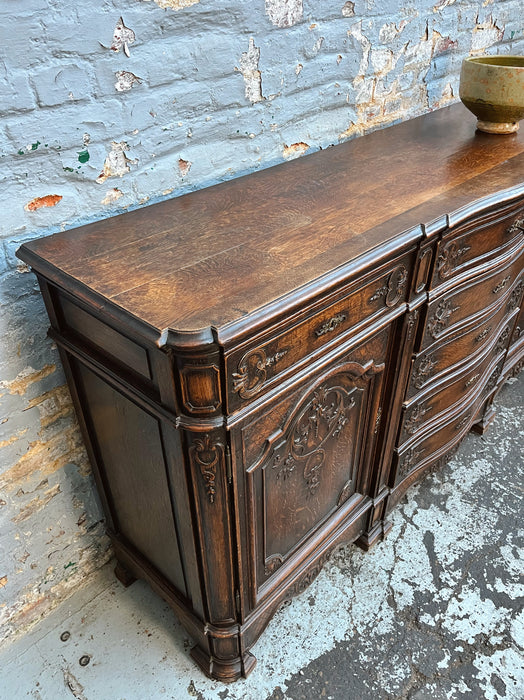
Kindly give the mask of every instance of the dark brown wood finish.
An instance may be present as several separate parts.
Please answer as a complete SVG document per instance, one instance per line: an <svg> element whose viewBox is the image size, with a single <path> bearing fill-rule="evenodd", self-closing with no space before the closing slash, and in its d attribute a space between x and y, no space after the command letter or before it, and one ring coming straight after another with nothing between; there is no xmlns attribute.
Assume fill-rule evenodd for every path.
<svg viewBox="0 0 524 700"><path fill-rule="evenodd" d="M410 486L430 468L446 462L469 429L485 430L493 415L492 401L506 377L516 374L524 362L524 136L516 134L502 137L474 132L474 118L459 104L342 145L202 191L23 245L17 254L37 272L51 322L50 334L59 346L118 560L117 576L126 584L143 577L167 600L195 640L194 658L207 675L227 682L248 674L256 662L249 650L281 603L306 588L338 545L352 540L367 550L389 530L387 515Z"/></svg>

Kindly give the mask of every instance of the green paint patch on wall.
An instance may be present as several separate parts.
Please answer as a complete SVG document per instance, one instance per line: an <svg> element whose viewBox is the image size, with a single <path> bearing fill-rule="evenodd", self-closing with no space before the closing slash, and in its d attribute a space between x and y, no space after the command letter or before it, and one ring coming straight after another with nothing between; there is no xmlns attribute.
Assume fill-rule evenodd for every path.
<svg viewBox="0 0 524 700"><path fill-rule="evenodd" d="M87 149L81 150L83 151L78 152L78 161L83 164L89 161L90 157L89 153Z"/></svg>

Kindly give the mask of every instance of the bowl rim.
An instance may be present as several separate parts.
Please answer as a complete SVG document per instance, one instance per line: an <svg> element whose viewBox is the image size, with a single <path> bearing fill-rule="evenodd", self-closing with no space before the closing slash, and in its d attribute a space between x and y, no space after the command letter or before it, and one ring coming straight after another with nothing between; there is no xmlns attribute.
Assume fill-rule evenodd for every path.
<svg viewBox="0 0 524 700"><path fill-rule="evenodd" d="M512 68L518 70L524 70L524 55L510 54L505 54L503 55L494 55L472 56L466 57L463 59L463 63L470 63L480 65L484 65L492 67ZM511 64L512 59L517 65ZM510 63L506 63L509 59Z"/></svg>

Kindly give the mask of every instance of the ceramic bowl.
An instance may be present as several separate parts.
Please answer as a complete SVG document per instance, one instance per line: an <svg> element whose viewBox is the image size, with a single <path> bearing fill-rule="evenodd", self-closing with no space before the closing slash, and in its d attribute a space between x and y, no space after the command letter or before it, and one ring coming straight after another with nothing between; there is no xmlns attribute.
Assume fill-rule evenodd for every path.
<svg viewBox="0 0 524 700"><path fill-rule="evenodd" d="M477 129L491 133L505 134L517 131L519 127L519 122L524 116L524 56L484 56L467 58L463 61L460 79L460 97L464 105L478 118Z"/></svg>

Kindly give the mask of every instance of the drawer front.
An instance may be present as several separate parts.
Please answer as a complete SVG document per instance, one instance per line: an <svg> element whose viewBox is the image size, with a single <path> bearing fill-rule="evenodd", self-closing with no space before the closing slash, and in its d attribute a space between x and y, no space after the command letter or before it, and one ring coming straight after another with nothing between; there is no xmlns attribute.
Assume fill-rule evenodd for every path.
<svg viewBox="0 0 524 700"><path fill-rule="evenodd" d="M233 465L240 502L247 504L245 541L249 559L249 570L252 574L251 605L264 597L313 550L320 535L323 539L347 522L352 522L352 515L362 511L369 486L372 458L376 438L378 410L384 375L384 366L390 329L385 328L354 350L343 350L328 366L316 371L308 381L246 418L243 425L232 436L237 446L233 451L235 461ZM242 454L242 464L237 461L237 454Z"/></svg>
<svg viewBox="0 0 524 700"><path fill-rule="evenodd" d="M509 318L505 318L501 328L497 330L497 335L487 349L464 369L452 377L447 377L438 383L432 390L421 392L404 404L400 436L400 445L404 444L420 431L425 429L432 421L438 421L441 416L455 405L458 410L461 402L468 402L470 397L478 391L488 381L494 357L498 356L507 346L513 325L514 315Z"/></svg>
<svg viewBox="0 0 524 700"><path fill-rule="evenodd" d="M515 211L515 204L496 214L492 214L484 218L455 229L444 235L438 245L437 256L431 287L434 288L457 275L470 269L482 261L494 256L503 248L513 245L517 238L524 236L524 207L522 203Z"/></svg>
<svg viewBox="0 0 524 700"><path fill-rule="evenodd" d="M484 396L480 395L468 405L463 408L438 427L435 431L428 434L415 443L407 443L395 452L395 464L396 468L395 487L414 472L425 467L444 455L456 445L466 434L475 420L480 406L484 400Z"/></svg>
<svg viewBox="0 0 524 700"><path fill-rule="evenodd" d="M524 261L521 245L518 251L518 257L509 263L506 259L492 271L481 277L464 283L451 292L436 299L429 306L422 344L422 350L444 337L450 332L470 317L476 315L484 309L493 306L500 299L506 297L513 286L522 269Z"/></svg>
<svg viewBox="0 0 524 700"><path fill-rule="evenodd" d="M379 275L375 273L372 280L367 279L361 287L342 290L337 301L324 308L306 311L293 327L280 332L276 330L232 352L226 359L229 402L229 410L234 411L276 384L287 370L328 345L336 345L371 319L400 305L407 300L409 289L409 273L411 256L405 256L394 263L384 267Z"/></svg>
<svg viewBox="0 0 524 700"><path fill-rule="evenodd" d="M421 389L427 388L431 382L436 382L444 374L449 372L472 356L476 357L501 334L515 308L511 303L512 295L508 299L504 298L495 308L491 309L480 319L458 330L425 351L415 354L412 367L411 378L406 397L408 400L417 395Z"/></svg>

